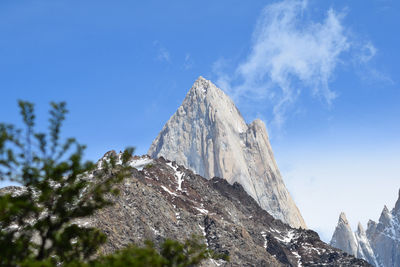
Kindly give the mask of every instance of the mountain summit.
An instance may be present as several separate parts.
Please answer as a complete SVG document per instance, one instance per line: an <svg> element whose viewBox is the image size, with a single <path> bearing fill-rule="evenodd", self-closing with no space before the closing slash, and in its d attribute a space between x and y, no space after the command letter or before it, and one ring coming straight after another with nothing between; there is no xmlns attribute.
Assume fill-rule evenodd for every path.
<svg viewBox="0 0 400 267"><path fill-rule="evenodd" d="M378 223L370 220L366 232L359 223L357 231L353 233L346 219L343 220L344 213L341 214L336 228L330 243L331 245L359 258L365 259L374 266L385 267L400 266L400 190L399 192L399 197L394 208L390 212L386 205L385 205L380 216Z"/></svg>
<svg viewBox="0 0 400 267"><path fill-rule="evenodd" d="M164 157L188 168L200 175L208 179L215 177L222 177L231 184L236 182L240 183L248 194L255 199L258 204L276 218L281 220L296 228L306 228L306 225L298 209L285 186L274 158L268 135L264 123L258 119L248 125L232 101L225 93L203 77L199 77L186 96L182 104L165 125L149 149L148 154L153 158Z"/></svg>

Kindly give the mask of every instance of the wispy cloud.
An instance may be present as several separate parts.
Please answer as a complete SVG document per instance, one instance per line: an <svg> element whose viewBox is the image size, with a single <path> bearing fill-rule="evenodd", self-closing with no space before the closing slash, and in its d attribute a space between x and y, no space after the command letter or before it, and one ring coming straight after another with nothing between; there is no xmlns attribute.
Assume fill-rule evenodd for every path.
<svg viewBox="0 0 400 267"><path fill-rule="evenodd" d="M379 51L377 49L371 42L361 43L362 44L354 45L358 48L354 58L354 64L356 71L357 75L364 81L371 82L379 82L380 84L391 85L395 84L391 77L385 73L377 69L370 63Z"/></svg>
<svg viewBox="0 0 400 267"><path fill-rule="evenodd" d="M169 51L162 45L158 42L160 41L154 41L153 44L154 48L155 46L157 50L157 59L160 61L171 62L171 59Z"/></svg>
<svg viewBox="0 0 400 267"><path fill-rule="evenodd" d="M183 65L186 70L188 70L192 68L194 63L194 62L190 54L188 53L186 53L184 60L184 65Z"/></svg>
<svg viewBox="0 0 400 267"><path fill-rule="evenodd" d="M367 63L376 55L377 51L377 49L373 46L371 42L368 42L362 46L360 50L360 52L358 56L358 61L361 63Z"/></svg>
<svg viewBox="0 0 400 267"><path fill-rule="evenodd" d="M252 45L249 53L245 60L239 64L230 72L225 69L226 61L221 59L216 62L213 67L214 72L217 76L217 84L228 92L236 101L268 99L272 103L271 110L274 117L272 123L279 127L283 124L287 115L287 110L295 103L298 96L305 90L311 90L312 96L323 99L329 106L337 95L329 86L337 66L345 62L344 55L348 53L353 53L353 46L348 29L344 26L343 19L346 14L331 9L327 11L322 20L318 21L310 19L307 1L295 0L286 0L268 5L263 10L253 34ZM365 47L360 61L368 61L376 54L376 48L369 42Z"/></svg>

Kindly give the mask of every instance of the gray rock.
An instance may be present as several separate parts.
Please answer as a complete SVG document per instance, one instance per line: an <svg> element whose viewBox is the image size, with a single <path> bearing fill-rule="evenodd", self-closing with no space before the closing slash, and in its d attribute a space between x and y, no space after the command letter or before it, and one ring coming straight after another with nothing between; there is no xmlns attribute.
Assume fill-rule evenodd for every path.
<svg viewBox="0 0 400 267"><path fill-rule="evenodd" d="M330 243L333 246L341 249L352 255L353 255L357 256L357 243L356 238L352 230L346 217L344 212L342 212L339 217L338 223L333 235L332 239Z"/></svg>
<svg viewBox="0 0 400 267"><path fill-rule="evenodd" d="M400 266L400 198L400 191L399 193L399 197L393 210L389 212L388 208L385 206L382 212L378 223L374 222L369 223L367 230L367 236L371 244L371 246L378 260L380 266Z"/></svg>
<svg viewBox="0 0 400 267"><path fill-rule="evenodd" d="M208 260L202 266L370 266L366 261L355 258L322 242L314 231L294 228L274 218L259 206L255 200L249 196L239 183L231 185L225 180L220 178L206 179L179 165L161 158L153 160L146 156L135 157L128 163L134 168L129 177L116 186L121 193L117 196L109 195L113 205L96 212L93 216L77 221L81 226L96 227L102 230L108 237L107 242L98 253L107 254L133 243L143 245L145 240L152 240L157 246L167 238L183 241L193 235L198 235L209 248L217 252L229 255L230 262ZM98 164L98 169L82 178L102 182L95 177L102 164ZM15 188L3 188L0 192L14 192ZM117 156L114 151L105 155L105 160L112 154Z"/></svg>
<svg viewBox="0 0 400 267"><path fill-rule="evenodd" d="M258 119L249 124L247 124L230 98L221 90L209 81L201 77L194 83L182 104L165 125L149 149L148 154L153 158L163 157L175 161L198 174L208 179L219 177L226 179L230 184L240 183L249 195L253 197L260 206L275 217L295 227L307 227L298 209L285 186L275 160L264 123Z"/></svg>
<svg viewBox="0 0 400 267"><path fill-rule="evenodd" d="M368 223L367 231L365 232L360 223L357 232L353 234L347 220L340 219L332 238L331 245L357 257L367 260L370 263L375 266L390 267L400 266L400 190L399 193L399 198L396 203L394 208L391 212L385 205L382 212L378 223L371 220ZM343 217L341 213L341 218Z"/></svg>

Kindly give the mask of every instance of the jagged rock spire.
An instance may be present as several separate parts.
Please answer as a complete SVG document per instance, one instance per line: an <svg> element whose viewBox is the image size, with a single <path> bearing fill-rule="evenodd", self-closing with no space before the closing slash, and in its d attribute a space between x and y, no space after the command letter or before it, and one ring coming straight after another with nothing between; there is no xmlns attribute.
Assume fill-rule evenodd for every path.
<svg viewBox="0 0 400 267"><path fill-rule="evenodd" d="M373 265L385 267L400 266L400 190L399 193L399 198L391 212L385 205L381 213L378 223L372 220L369 220L367 229L365 232L360 222L357 231L352 235L349 234L350 227L344 214L341 214L339 220L338 225L332 238L331 243L334 247L341 249L358 257L366 260ZM353 244L356 244L357 248L356 255Z"/></svg>
<svg viewBox="0 0 400 267"><path fill-rule="evenodd" d="M376 257L373 251L367 238L366 232L364 230L360 222L358 225L357 230L354 234L344 212L342 212L339 217L338 224L333 235L332 239L330 243L331 245L344 251L359 258L364 259L373 264L377 265Z"/></svg>
<svg viewBox="0 0 400 267"><path fill-rule="evenodd" d="M361 223L359 222L357 226L357 233L361 235L364 235L365 233L365 231Z"/></svg>
<svg viewBox="0 0 400 267"><path fill-rule="evenodd" d="M276 218L280 219L294 227L307 227L298 209L285 186L273 155L265 125L261 120L256 120L251 123L247 124L230 98L221 90L209 81L200 76L189 91L181 106L165 125L149 149L148 154L154 158L162 156L167 159L175 161L180 164L209 179L216 176L225 179L232 184L238 181L244 188L258 203L264 209Z"/></svg>
<svg viewBox="0 0 400 267"><path fill-rule="evenodd" d="M389 211L389 210L385 204L384 207L380 216L379 221L381 223L384 225L388 225L389 224L391 219L391 215Z"/></svg>
<svg viewBox="0 0 400 267"><path fill-rule="evenodd" d="M394 211L393 211L397 216L398 217L400 218L400 190L399 188L398 199L396 202L394 209Z"/></svg>
<svg viewBox="0 0 400 267"><path fill-rule="evenodd" d="M344 212L341 212L339 218L338 223L335 230L330 243L333 246L341 249L353 255L357 255L357 245L354 234L353 233Z"/></svg>

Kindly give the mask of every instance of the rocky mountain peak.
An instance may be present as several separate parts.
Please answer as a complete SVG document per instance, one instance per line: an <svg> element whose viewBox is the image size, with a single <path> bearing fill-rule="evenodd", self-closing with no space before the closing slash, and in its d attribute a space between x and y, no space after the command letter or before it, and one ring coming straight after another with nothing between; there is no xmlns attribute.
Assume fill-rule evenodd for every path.
<svg viewBox="0 0 400 267"><path fill-rule="evenodd" d="M349 225L348 221L344 212L341 212L339 217L338 224L340 224Z"/></svg>
<svg viewBox="0 0 400 267"><path fill-rule="evenodd" d="M153 158L163 157L174 161L183 166L208 179L219 177L226 179L230 184L237 182L241 184L249 195L253 197L261 207L277 218L295 227L307 227L298 209L285 186L274 158L265 125L261 120L256 120L247 125L245 121L231 99L211 82L200 76L192 86L182 104L165 125L150 147L148 154Z"/></svg>
<svg viewBox="0 0 400 267"><path fill-rule="evenodd" d="M388 225L386 224L390 223L391 218L391 214L390 214L389 210L385 204L384 207L380 216L379 221L381 223L384 225Z"/></svg>
<svg viewBox="0 0 400 267"><path fill-rule="evenodd" d="M197 80L194 83L190 91L188 92L194 91L198 94L202 95L206 95L210 90L210 93L215 92L215 87L212 83L201 76L199 76Z"/></svg>
<svg viewBox="0 0 400 267"><path fill-rule="evenodd" d="M377 263L375 255L372 250L365 231L359 222L356 233L353 232L347 219L343 211L339 217L338 223L330 243L331 245L359 258L362 258L373 264Z"/></svg>
<svg viewBox="0 0 400 267"><path fill-rule="evenodd" d="M366 235L365 231L361 223L359 221L357 228L357 233L360 235Z"/></svg>
<svg viewBox="0 0 400 267"><path fill-rule="evenodd" d="M343 213L341 215L330 244L334 246L358 257L366 260L374 266L385 267L400 266L400 218L399 213L400 200L397 200L396 204L391 212L385 205L381 213L378 223L372 220L368 220L367 230L365 231L359 222L357 230L354 234L350 234L351 229ZM352 244L356 244L356 250L354 247Z"/></svg>
<svg viewBox="0 0 400 267"><path fill-rule="evenodd" d="M394 208L394 212L392 212L400 218L400 191L399 189L398 200L397 200Z"/></svg>
<svg viewBox="0 0 400 267"><path fill-rule="evenodd" d="M330 243L332 246L340 248L352 255L357 255L357 244L355 238L348 221L344 212L341 212L339 218L338 223L333 235Z"/></svg>

